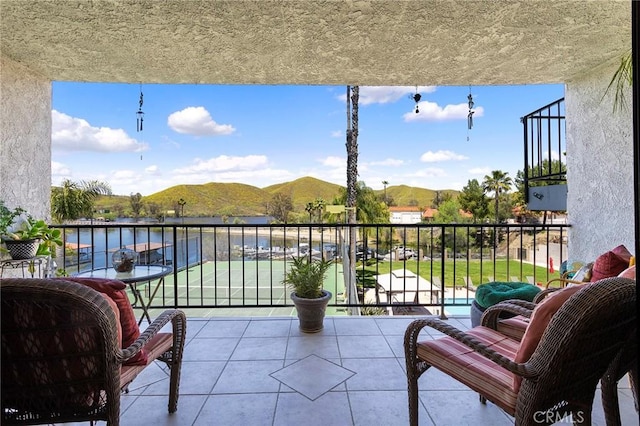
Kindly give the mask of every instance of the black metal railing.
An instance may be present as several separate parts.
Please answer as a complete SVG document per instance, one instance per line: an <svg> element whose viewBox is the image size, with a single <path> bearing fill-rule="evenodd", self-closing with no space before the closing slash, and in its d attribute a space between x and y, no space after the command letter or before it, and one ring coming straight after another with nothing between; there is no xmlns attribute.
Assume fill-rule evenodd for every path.
<svg viewBox="0 0 640 426"><path fill-rule="evenodd" d="M544 283L558 275L561 263L567 259L567 225L475 224L426 224L404 225L380 224L308 224L290 225L102 223L93 222L89 224L60 225L67 247L56 254L58 267L70 275L96 268L110 267L112 252L124 246L139 252L139 263L172 265L174 272L163 281L151 306L155 308L177 307L203 313L217 308L289 308L293 306L282 280L291 259L297 256L308 256L335 260L325 282L325 288L335 294L329 306L336 311L398 311L424 308L433 313L452 312L471 303L475 286L490 281L512 281Z"/></svg>

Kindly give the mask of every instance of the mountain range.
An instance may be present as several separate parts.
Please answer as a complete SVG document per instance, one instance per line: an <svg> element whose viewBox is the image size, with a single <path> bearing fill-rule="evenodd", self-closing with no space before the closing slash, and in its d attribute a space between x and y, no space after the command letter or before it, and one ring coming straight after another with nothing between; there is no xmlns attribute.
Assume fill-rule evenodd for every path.
<svg viewBox="0 0 640 426"><path fill-rule="evenodd" d="M237 183L209 183L197 185L177 185L142 198L144 203L154 203L164 210L174 209L180 199L184 200L184 216L247 216L264 215L267 203L277 194L285 194L290 196L296 212L303 212L308 203L321 198L329 204L341 193L342 186L310 177L303 177L290 182L276 184L263 188ZM393 205L427 207L431 205L437 191L423 188L399 185L386 187L386 196L393 201ZM100 197L96 204L97 209L117 210L118 206L125 211L129 209L129 196ZM449 193L455 198L460 192L453 190L442 190L441 193ZM373 190L381 199L385 194L385 190Z"/></svg>

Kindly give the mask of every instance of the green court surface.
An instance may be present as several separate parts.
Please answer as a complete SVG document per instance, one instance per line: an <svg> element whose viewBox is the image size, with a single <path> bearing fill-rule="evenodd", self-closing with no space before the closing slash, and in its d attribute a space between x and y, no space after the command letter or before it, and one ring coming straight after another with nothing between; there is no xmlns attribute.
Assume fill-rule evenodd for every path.
<svg viewBox="0 0 640 426"><path fill-rule="evenodd" d="M290 292L281 282L283 278L286 265L290 263L283 260L273 260L241 261L228 261L208 262L180 271L175 275L165 277L164 286L159 287L151 305L150 312L152 319L166 308L174 305L174 295L177 289L178 298L177 305L190 317L217 317L296 316L296 311L289 297ZM334 263L329 270L323 288L333 294L330 304L341 303L344 290L344 282L341 263ZM346 308L328 306L326 315L347 315ZM158 282L157 280L145 286L143 294L148 298Z"/></svg>

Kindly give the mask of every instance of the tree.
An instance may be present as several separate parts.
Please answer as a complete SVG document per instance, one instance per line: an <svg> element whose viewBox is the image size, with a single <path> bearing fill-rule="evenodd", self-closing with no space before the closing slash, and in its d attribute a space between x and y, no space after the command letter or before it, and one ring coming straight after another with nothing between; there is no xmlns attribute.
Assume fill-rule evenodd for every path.
<svg viewBox="0 0 640 426"><path fill-rule="evenodd" d="M384 201L388 206L387 197L387 186L389 182L385 180L382 182L384 189Z"/></svg>
<svg viewBox="0 0 640 426"><path fill-rule="evenodd" d="M476 179L473 179L468 181L467 185L462 190L457 199L461 208L466 211L472 214L472 219L474 223L485 218L488 214L488 200L482 187Z"/></svg>
<svg viewBox="0 0 640 426"><path fill-rule="evenodd" d="M435 191L435 193L434 197L432 201L431 207L435 209L438 209L441 204L452 199L452 195L450 193L446 193L441 191Z"/></svg>
<svg viewBox="0 0 640 426"><path fill-rule="evenodd" d="M486 192L491 192L494 194L495 206L495 222L499 224L499 200L502 193L510 190L512 183L512 179L508 176L508 172L503 172L495 169L491 174L484 177L483 186L483 190Z"/></svg>
<svg viewBox="0 0 640 426"><path fill-rule="evenodd" d="M139 192L135 194L130 194L130 196L129 201L133 216L137 219L140 215L141 212L143 208L142 196Z"/></svg>
<svg viewBox="0 0 640 426"><path fill-rule="evenodd" d="M266 210L268 215L272 216L275 220L283 223L287 223L289 214L293 209L293 205L292 200L290 195L282 193L275 193L268 204Z"/></svg>
<svg viewBox="0 0 640 426"><path fill-rule="evenodd" d="M56 222L61 223L65 220L74 220L83 217L92 217L96 199L101 195L112 195L111 189L108 183L96 181L86 181L74 182L66 178L62 183L60 187L53 187L51 195L51 209L52 217Z"/></svg>
<svg viewBox="0 0 640 426"><path fill-rule="evenodd" d="M621 57L621 61L612 78L603 96L603 98L608 94L611 89L615 88L613 108L614 113L621 109L625 110L628 106L628 102L626 101L625 94L626 87L631 87L633 82L633 65L632 52L630 51Z"/></svg>

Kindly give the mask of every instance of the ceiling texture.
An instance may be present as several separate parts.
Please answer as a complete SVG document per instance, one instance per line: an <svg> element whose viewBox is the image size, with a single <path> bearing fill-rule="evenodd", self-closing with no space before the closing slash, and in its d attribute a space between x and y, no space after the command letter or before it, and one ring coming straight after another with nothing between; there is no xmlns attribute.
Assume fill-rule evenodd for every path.
<svg viewBox="0 0 640 426"><path fill-rule="evenodd" d="M253 1L178 0L155 1L84 0L46 1L0 0L0 53L53 81L233 84L472 85L563 83L590 72L594 68L615 62L630 49L631 21L630 1L538 0L306 1Z"/></svg>

